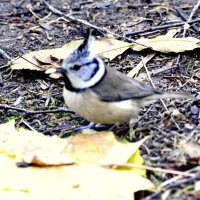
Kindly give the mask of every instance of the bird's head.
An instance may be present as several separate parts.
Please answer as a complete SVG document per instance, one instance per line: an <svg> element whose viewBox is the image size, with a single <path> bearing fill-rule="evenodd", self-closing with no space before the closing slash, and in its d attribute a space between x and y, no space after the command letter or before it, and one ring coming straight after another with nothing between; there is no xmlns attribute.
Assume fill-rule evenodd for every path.
<svg viewBox="0 0 200 200"><path fill-rule="evenodd" d="M91 49L91 45L94 40L94 36L90 33L87 38L85 38L82 44L65 58L61 66L59 66L55 68L50 72L58 72L63 74L64 78L64 79L68 79L68 83L70 82L71 86L74 88L79 90L88 88L92 87L100 81L105 74L106 70L105 66L101 58L93 54ZM94 47L97 48L99 47Z"/></svg>

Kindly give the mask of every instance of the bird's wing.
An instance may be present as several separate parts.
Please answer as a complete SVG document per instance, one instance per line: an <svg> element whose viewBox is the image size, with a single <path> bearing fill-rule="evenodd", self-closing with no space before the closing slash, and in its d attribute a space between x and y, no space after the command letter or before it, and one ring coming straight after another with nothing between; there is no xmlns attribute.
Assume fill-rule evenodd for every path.
<svg viewBox="0 0 200 200"><path fill-rule="evenodd" d="M162 94L162 92L158 91L151 87L147 85L132 79L121 73L111 68L107 68L107 73L104 78L99 84L92 88L93 92L95 92L98 97L103 101L110 102L117 101L121 101L131 99L138 99L148 97L155 94Z"/></svg>

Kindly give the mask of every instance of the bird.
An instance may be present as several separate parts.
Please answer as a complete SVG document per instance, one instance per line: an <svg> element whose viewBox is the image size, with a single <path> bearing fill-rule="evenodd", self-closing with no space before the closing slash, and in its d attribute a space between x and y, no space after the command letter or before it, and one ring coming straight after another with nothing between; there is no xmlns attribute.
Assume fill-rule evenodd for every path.
<svg viewBox="0 0 200 200"><path fill-rule="evenodd" d="M156 89L142 82L137 81L127 76L123 73L105 65L104 61L97 55L92 52L91 45L95 39L93 34L90 33L77 48L70 53L63 61L61 65L46 71L47 74L49 74L57 72L63 75L64 84L63 95L65 103L68 107L68 108L87 120L94 123L107 125L127 123L137 119L140 109L151 102L159 99L172 98L188 98L191 96L186 93L176 92L167 92Z"/></svg>

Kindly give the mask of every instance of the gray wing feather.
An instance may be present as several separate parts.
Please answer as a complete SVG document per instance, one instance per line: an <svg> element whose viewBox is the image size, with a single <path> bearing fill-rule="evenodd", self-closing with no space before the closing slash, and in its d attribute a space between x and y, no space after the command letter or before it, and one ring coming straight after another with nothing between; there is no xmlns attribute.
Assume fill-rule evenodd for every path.
<svg viewBox="0 0 200 200"><path fill-rule="evenodd" d="M96 86L92 88L93 92L95 92L102 101L110 102L113 101L121 101L131 99L139 99L147 97L156 94L161 94L163 93L147 85L132 79L128 77L124 74L115 70L116 69L108 68L107 66L107 73L104 79Z"/></svg>

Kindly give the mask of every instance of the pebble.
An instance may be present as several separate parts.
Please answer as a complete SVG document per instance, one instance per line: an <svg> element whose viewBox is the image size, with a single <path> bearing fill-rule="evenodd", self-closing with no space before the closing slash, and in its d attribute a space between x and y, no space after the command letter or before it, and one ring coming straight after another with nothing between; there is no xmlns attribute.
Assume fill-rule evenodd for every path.
<svg viewBox="0 0 200 200"><path fill-rule="evenodd" d="M194 106L191 106L190 110L193 115L195 115L199 113L199 109L196 105L192 105Z"/></svg>
<svg viewBox="0 0 200 200"><path fill-rule="evenodd" d="M185 127L186 129L191 130L193 129L193 126L187 123L186 122Z"/></svg>

